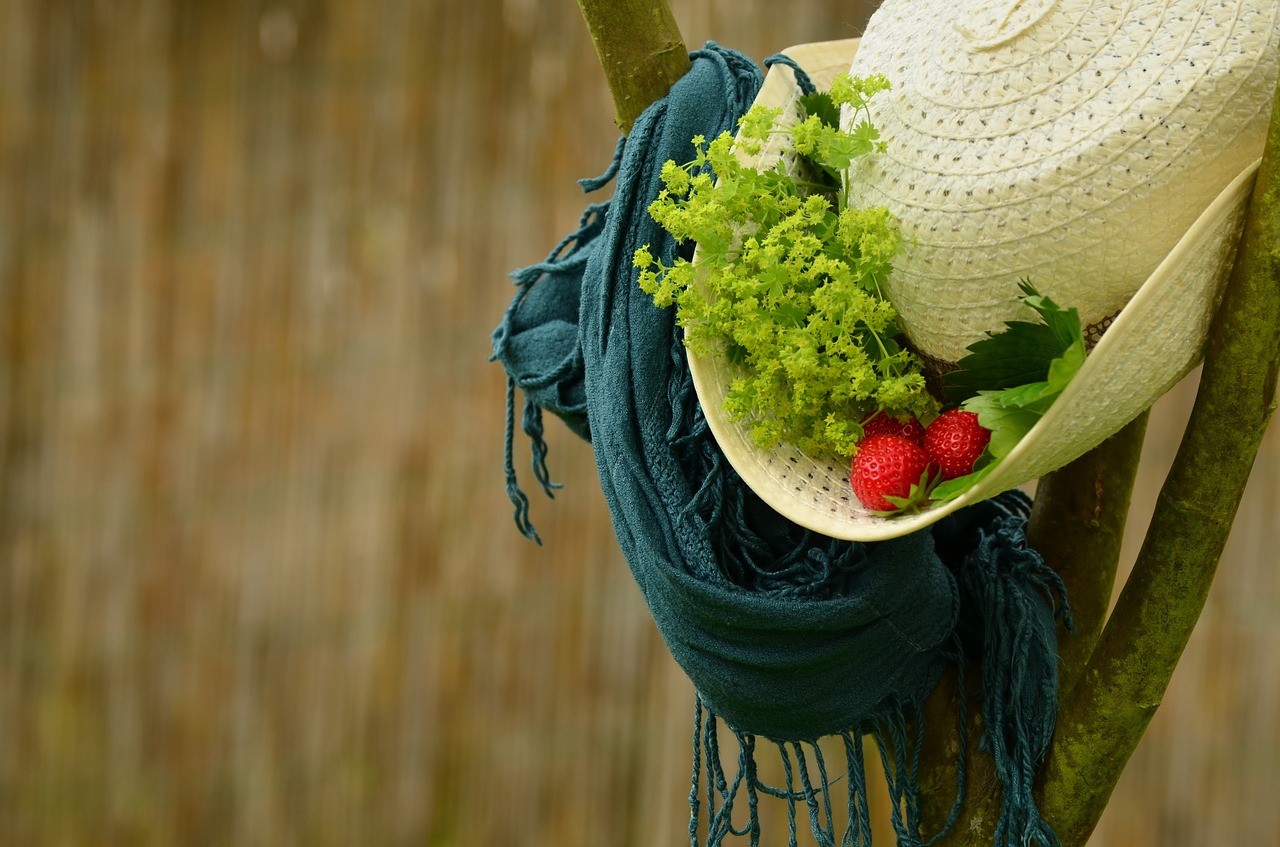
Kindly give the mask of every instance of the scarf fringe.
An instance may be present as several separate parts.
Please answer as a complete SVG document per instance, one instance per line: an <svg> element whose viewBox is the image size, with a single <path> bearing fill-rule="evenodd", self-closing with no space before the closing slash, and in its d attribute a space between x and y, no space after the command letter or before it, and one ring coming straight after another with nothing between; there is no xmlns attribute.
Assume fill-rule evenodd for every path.
<svg viewBox="0 0 1280 847"><path fill-rule="evenodd" d="M783 785L773 786L759 777L757 736L724 726L738 741L737 761L732 775L725 770L719 742L722 721L699 697L695 704L689 834L690 847L722 847L727 837L747 837L751 847L759 847L762 831L759 802L761 794L783 802L788 826L788 846L798 847L803 810L811 836L820 847L872 847L872 826L863 737L875 743L890 791L892 824L898 847L922 847L948 832L957 818L963 793L964 759L959 760L956 802L942 831L927 843L920 840L919 759L923 738L923 719L916 711L893 707L866 727L837 734L844 759L843 770L833 775L818 741L772 741L782 771ZM844 782L843 820L836 819L836 794ZM733 822L744 797L747 806L742 824Z"/></svg>
<svg viewBox="0 0 1280 847"><path fill-rule="evenodd" d="M1039 813L1033 797L1034 780L1052 738L1057 716L1057 644L1053 624L1060 621L1071 631L1071 617L1064 582L1024 540L1031 499L1016 489L986 502L996 516L981 532L977 546L966 558L958 576L963 591L984 624L981 633L983 734L979 747L991 755L1002 790L1002 809L993 834L996 847L1061 847L1060 839ZM797 845L799 807L806 807L812 836L821 847L872 847L862 735L876 744L891 798L889 813L897 847L925 847L943 837L958 821L965 796L968 740L966 699L962 696L957 716L958 748L956 795L942 829L924 841L920 811L920 758L926 728L920 704L890 704L857 728L838 735L845 749L845 772L832 781L816 741L773 741L781 759L785 785L776 788L759 781L756 760L756 736L731 729L740 744L737 769L730 779L721 764L717 717L699 697L695 707L694 760L691 795L690 844L698 847L704 798L707 818L702 847L720 847L728 836L748 836L753 847L760 839L759 797L762 793L785 802L790 845ZM832 786L846 780L846 812L843 832L838 833L832 810ZM964 692L965 650L957 635L949 652ZM739 796L747 799L746 821L739 826L732 823Z"/></svg>
<svg viewBox="0 0 1280 847"><path fill-rule="evenodd" d="M551 480L547 463L548 447L544 437L543 406L572 415L585 415L585 408L558 409L546 403L543 393L554 391L557 385L583 372L582 350L578 345L556 368L540 374L513 374L508 370L504 447L504 465L507 495L514 507L514 518L517 528L524 537L541 545L541 539L529 518L530 502L518 480L514 464L515 388L519 388L524 395L521 429L529 439L532 468L539 486L548 497L554 498L554 491L563 486ZM587 206L580 220L579 229L562 239L543 262L518 269L511 274L518 289L491 338L493 352L489 360L505 360L509 357L521 309L533 288L545 278L581 276L591 253L591 247L605 225L610 200ZM615 149L613 160L605 173L596 178L578 180L584 192L594 192L606 186L618 172L626 139L621 137Z"/></svg>
<svg viewBox="0 0 1280 847"><path fill-rule="evenodd" d="M995 830L995 845L1060 847L1061 841L1040 815L1033 797L1034 778L1047 753L1056 724L1058 705L1056 622L1061 621L1069 632L1074 630L1064 582L1025 541L1025 527L1031 500L1019 490L1002 495L994 502L1006 512L984 531L978 547L967 557L961 583L983 620L982 652L984 733L981 747L991 754L1003 791L1003 808Z"/></svg>

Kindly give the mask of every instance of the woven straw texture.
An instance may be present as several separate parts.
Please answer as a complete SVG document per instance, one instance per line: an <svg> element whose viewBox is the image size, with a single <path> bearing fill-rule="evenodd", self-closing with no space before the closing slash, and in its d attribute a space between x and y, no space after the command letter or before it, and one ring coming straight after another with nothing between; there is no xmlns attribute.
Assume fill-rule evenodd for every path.
<svg viewBox="0 0 1280 847"><path fill-rule="evenodd" d="M885 73L895 89L873 103L873 118L889 146L885 155L859 160L852 175L851 200L858 205L887 205L899 219L909 246L898 261L888 289L915 347L934 358L955 362L969 345L1011 318L1031 317L1017 301L1022 276L1059 303L1077 307L1086 326L1099 322L1121 309L1219 192L1260 154L1276 69L1278 8L1272 0L1133 0L1125 3L1049 0L968 3L889 0L872 19L852 68L854 74Z"/></svg>

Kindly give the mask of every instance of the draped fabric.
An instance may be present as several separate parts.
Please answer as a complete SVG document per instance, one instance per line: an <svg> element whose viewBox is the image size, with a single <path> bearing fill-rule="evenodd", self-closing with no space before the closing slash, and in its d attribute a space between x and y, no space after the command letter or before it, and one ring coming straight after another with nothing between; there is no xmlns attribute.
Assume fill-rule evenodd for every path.
<svg viewBox="0 0 1280 847"><path fill-rule="evenodd" d="M517 294L493 337L494 355L509 373L506 476L520 530L536 538L512 459L517 387L525 395L521 428L531 438L535 476L549 494L542 412L551 411L590 442L622 551L667 646L694 684L698 698L690 839L715 845L734 832L757 842L759 795L773 795L788 804L794 839L797 806L805 808L818 843L870 843L860 737L874 736L888 766L898 844L921 844L916 767L922 706L946 667L983 660L984 747L994 757L1005 794L999 844L1058 843L1035 809L1030 787L1048 746L1057 709L1057 619L1067 614L1062 583L1024 539L1029 500L1016 490L956 514L921 532L871 545L820 537L768 510L728 465L704 422L672 311L657 308L636 284L631 255L644 244L666 265L693 247L675 243L647 214L664 161L692 159L691 138L732 132L761 84L760 70L744 56L711 43L694 54L691 71L639 118L604 177L582 183L591 192L614 182L612 199L588 206L578 231L559 243L545 262L516 271ZM785 760L788 785L765 786L755 773L759 739L771 743ZM724 773L713 727L722 720L740 743L736 773ZM815 743L829 735L845 738L846 761L833 778ZM839 841L830 811L833 783L844 786L849 820Z"/></svg>

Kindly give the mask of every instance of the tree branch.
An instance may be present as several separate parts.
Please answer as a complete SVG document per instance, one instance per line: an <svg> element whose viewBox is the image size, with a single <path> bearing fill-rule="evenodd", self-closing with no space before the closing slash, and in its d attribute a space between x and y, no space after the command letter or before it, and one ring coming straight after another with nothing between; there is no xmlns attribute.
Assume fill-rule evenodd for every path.
<svg viewBox="0 0 1280 847"><path fill-rule="evenodd" d="M1098 641L1111 601L1130 503L1149 414L1144 412L1139 418L1086 455L1040 480L1028 529L1029 542L1061 576L1067 586L1075 632L1061 639L1059 689L1064 694L1070 691Z"/></svg>
<svg viewBox="0 0 1280 847"><path fill-rule="evenodd" d="M615 123L624 134L629 132L636 119L649 105L665 96L671 85L690 69L690 59L677 25L666 0L578 0L616 106Z"/></svg>

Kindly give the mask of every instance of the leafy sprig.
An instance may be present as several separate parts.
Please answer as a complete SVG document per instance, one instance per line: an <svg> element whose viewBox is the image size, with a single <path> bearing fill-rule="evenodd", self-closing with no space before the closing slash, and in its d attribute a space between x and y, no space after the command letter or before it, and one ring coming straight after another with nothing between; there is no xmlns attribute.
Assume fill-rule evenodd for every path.
<svg viewBox="0 0 1280 847"><path fill-rule="evenodd" d="M724 402L730 418L749 422L754 442L767 449L784 440L809 453L850 456L862 434L861 417L876 408L894 414L928 415L937 405L926 389L918 358L899 343L900 329L897 313L881 293L901 241L895 220L885 208L848 208L846 170L853 159L884 147L868 118L867 103L889 83L881 76L856 79L842 73L826 95L807 98L808 117L788 129L778 125L779 109L754 106L740 122L736 148L749 156L758 155L775 133L789 133L789 142L810 166L794 176L780 166L763 171L743 163L728 132L713 140L693 138L694 158L683 166L669 160L660 172L664 187L648 211L677 240L698 243L697 264L681 258L669 266L657 261L647 246L635 251L640 285L660 307L674 306L688 346L700 355L721 352L739 368ZM852 131L841 130L838 119L841 106L853 114Z"/></svg>
<svg viewBox="0 0 1280 847"><path fill-rule="evenodd" d="M1077 309L1063 309L1025 280L1020 284L1023 293L1022 302L1037 312L1041 322L1009 321L1006 330L969 345L969 354L958 362L959 370L945 377L948 395L964 409L977 413L979 423L992 432L988 447L971 474L942 483L930 493L935 502L955 498L986 476L1040 420L1083 364L1087 353Z"/></svg>

